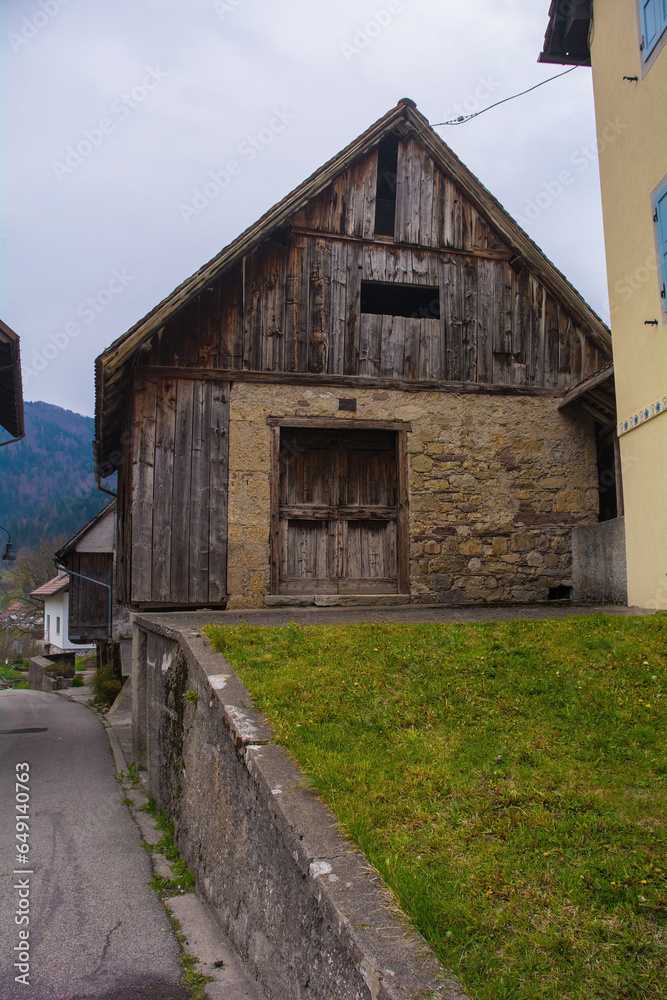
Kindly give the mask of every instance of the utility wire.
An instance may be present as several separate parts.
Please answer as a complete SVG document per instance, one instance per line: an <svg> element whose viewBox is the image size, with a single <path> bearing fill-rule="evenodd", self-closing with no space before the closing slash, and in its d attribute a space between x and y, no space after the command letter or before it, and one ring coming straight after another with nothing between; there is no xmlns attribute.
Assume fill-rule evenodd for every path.
<svg viewBox="0 0 667 1000"><path fill-rule="evenodd" d="M523 95L545 84L570 73L579 67L579 63L569 69L544 80L523 91L494 103L483 109L465 116L460 116L456 119L451 120L440 123L436 123L431 127L437 127L447 125L460 125L470 120L503 103L507 102Z"/></svg>

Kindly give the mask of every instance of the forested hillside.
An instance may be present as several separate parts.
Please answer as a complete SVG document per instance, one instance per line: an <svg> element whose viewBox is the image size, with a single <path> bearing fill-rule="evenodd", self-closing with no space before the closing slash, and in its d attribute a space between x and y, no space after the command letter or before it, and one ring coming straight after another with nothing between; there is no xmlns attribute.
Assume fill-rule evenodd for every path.
<svg viewBox="0 0 667 1000"><path fill-rule="evenodd" d="M33 548L52 539L72 536L111 499L96 489L93 472L92 438L94 433L92 418L43 402L25 402L25 439L0 449L0 524L9 529L15 550Z"/></svg>

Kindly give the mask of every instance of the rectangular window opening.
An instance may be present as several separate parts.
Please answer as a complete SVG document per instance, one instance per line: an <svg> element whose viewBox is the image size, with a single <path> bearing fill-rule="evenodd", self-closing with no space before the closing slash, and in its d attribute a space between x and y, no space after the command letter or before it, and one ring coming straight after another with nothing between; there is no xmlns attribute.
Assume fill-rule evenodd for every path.
<svg viewBox="0 0 667 1000"><path fill-rule="evenodd" d="M56 618L56 634L60 636L60 618L58 615Z"/></svg>
<svg viewBox="0 0 667 1000"><path fill-rule="evenodd" d="M378 156L375 224L374 231L376 235L395 236L395 228L397 172L398 139L393 136L388 136L378 145Z"/></svg>
<svg viewBox="0 0 667 1000"><path fill-rule="evenodd" d="M419 318L440 319L439 287L407 284L361 281L361 313Z"/></svg>

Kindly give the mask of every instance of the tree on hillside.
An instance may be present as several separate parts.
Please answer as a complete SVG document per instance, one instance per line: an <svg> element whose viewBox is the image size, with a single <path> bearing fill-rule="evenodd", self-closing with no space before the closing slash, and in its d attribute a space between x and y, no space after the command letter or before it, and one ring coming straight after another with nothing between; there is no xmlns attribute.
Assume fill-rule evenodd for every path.
<svg viewBox="0 0 667 1000"><path fill-rule="evenodd" d="M31 598L30 593L56 575L57 571L54 564L54 552L67 541L67 536L61 535L53 539L48 539L31 549L25 549L20 551L12 568L5 578L7 586L6 591L9 598L22 601L35 610L43 610L43 602L38 599Z"/></svg>

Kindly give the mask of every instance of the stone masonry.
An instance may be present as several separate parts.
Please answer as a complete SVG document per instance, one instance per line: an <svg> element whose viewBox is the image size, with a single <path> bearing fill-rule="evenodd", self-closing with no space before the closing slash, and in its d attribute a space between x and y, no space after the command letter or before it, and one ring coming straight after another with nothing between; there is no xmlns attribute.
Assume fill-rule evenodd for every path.
<svg viewBox="0 0 667 1000"><path fill-rule="evenodd" d="M571 533L573 524L596 522L598 511L596 452L592 421L583 416L559 413L557 398L362 389L354 390L357 406L355 413L338 410L338 398L353 392L295 386L234 383L230 398L228 574L229 608L260 607L269 589L270 431L265 418L297 416L330 417L353 423L355 419L402 420L412 424L408 435L411 598L414 603L479 604L491 602L546 600L551 587L571 586Z"/></svg>

